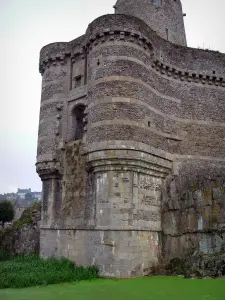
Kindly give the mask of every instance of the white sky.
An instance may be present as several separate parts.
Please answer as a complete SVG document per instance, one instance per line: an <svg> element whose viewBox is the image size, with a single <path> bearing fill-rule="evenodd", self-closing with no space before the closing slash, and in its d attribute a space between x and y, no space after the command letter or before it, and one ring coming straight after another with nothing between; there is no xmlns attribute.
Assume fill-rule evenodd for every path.
<svg viewBox="0 0 225 300"><path fill-rule="evenodd" d="M0 60L1 64L0 73L1 104L0 113L0 193L16 191L18 187L23 188L32 188L32 190L41 190L41 183L35 171L35 167L39 111L41 87L41 76L38 71L39 52L42 46L52 42L63 41L69 41L83 34L91 21L104 14L113 13L113 6L116 0L41 0L0 0L0 36L1 40L0 51ZM185 21L188 45L192 47L202 47L220 51L225 53L225 37L224 33L225 21L224 15L225 11L225 0L183 0L183 9L186 14Z"/></svg>

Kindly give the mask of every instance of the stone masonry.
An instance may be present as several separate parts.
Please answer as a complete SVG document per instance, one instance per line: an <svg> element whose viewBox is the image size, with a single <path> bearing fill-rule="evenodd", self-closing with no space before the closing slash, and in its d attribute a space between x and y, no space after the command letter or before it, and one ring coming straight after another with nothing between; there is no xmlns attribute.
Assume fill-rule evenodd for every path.
<svg viewBox="0 0 225 300"><path fill-rule="evenodd" d="M152 266L192 251L211 252L220 251L225 245L225 69L225 55L218 52L187 48L181 0L118 0L115 6L115 14L102 16L92 22L84 35L70 42L53 43L44 47L40 54L40 72L42 76L42 89L37 157L37 171L43 183L43 197L40 248L40 256L45 257L53 256L70 258L80 265L98 265L102 275L116 277L132 277L150 274Z"/></svg>

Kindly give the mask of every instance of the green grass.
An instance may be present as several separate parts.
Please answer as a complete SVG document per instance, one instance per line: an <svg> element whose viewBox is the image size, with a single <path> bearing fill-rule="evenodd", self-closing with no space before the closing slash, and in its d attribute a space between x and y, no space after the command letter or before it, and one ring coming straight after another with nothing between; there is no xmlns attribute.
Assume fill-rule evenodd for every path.
<svg viewBox="0 0 225 300"><path fill-rule="evenodd" d="M17 289L10 289L0 290L0 299L3 300L81 300L140 300L225 300L225 279L204 279L200 280L196 279L185 279L178 277L145 277L143 278L124 280L96 279L89 281L74 282L67 284L52 285L44 287L39 287L15 290Z"/></svg>
<svg viewBox="0 0 225 300"><path fill-rule="evenodd" d="M52 258L44 260L39 258L38 256L31 255L27 256L21 256L15 257L5 261L0 261L0 289L9 288L19 288L35 286L39 285L41 286L51 284L66 282L78 281L86 279L96 278L98 274L98 271L96 267L86 267L88 268L74 266L72 262L66 259L60 259L60 260Z"/></svg>

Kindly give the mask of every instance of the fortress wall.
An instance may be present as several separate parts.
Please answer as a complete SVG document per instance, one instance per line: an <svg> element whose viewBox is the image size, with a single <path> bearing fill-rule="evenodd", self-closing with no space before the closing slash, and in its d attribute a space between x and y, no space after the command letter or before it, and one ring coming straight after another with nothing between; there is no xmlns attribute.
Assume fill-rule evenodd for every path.
<svg viewBox="0 0 225 300"><path fill-rule="evenodd" d="M175 174L170 176L165 180L163 188L162 206L163 212L162 216L163 230L163 240L164 258L168 260L176 256L183 256L192 252L196 251L208 253L224 251L225 243L225 192L224 188L225 160L189 159L177 159L176 163Z"/></svg>
<svg viewBox="0 0 225 300"><path fill-rule="evenodd" d="M68 92L69 66L67 58L59 58L46 65L43 71L42 86L42 91L40 115L38 138L37 161L37 170L43 182L43 187L42 224L51 224L55 217L55 209L56 195L60 194L61 187L59 165L59 159L57 156L57 152L62 136L62 126L61 122L62 116L62 110L65 99Z"/></svg>
<svg viewBox="0 0 225 300"><path fill-rule="evenodd" d="M87 237L92 236L96 243L85 241L82 236L80 243L89 243L89 252L94 253L94 258L102 268L103 274L116 277L120 269L120 276L136 276L147 273L153 264L157 263L160 257L161 242L159 238L161 230L161 215L160 188L162 181L171 168L171 161L134 149L130 151L125 147L121 147L121 143L117 143L118 139L122 140L125 133L126 140L135 141L132 134L128 134L123 122L128 122L128 130L139 130L134 125L134 116L137 116L136 121L141 120L139 106L124 105L117 94L108 95L107 87L113 80L108 81L104 89L105 96L111 100L115 99L118 104L114 105L114 101L109 101L106 111L100 95L102 91L97 81L100 70L108 70L104 49L107 45L106 39L110 41L111 37L109 26L106 22L98 33L104 43L102 47L103 52L96 52L96 43L101 43L92 38L92 23L87 31L88 71L87 100L87 117L88 121L86 141L87 169L92 176L92 185L94 189L92 195L95 209L93 233L90 233L90 226L84 228ZM114 150L103 146L104 141L108 141L108 134L112 138ZM76 261L89 261L89 254L84 252L84 259L78 252ZM130 242L136 245L136 250L127 251ZM103 25L100 18L100 25L96 21L94 29ZM151 54L151 46L144 42L148 50ZM92 144L97 145L98 149L92 150ZM108 124L110 117L115 124ZM108 237L109 241L104 241L103 237ZM99 256L103 249L105 254ZM99 243L99 235L103 241ZM105 130L105 136L100 133ZM109 30L105 35L104 30ZM105 265L110 261L110 266ZM119 48L125 46L121 44ZM118 265L119 260L121 268ZM94 132L96 127L96 135ZM149 243L152 247L148 247Z"/></svg>
<svg viewBox="0 0 225 300"><path fill-rule="evenodd" d="M158 260L160 237L157 232L143 232L120 230L121 231L101 230L58 230L50 229L41 231L41 238L42 244L46 246L41 248L40 256L45 257L49 257L53 256L60 257L65 257L73 260L79 265L89 266L94 264L99 266L101 275L105 276L123 278L141 276L144 274L148 274L150 270L149 261L150 257L153 264L157 264Z"/></svg>
<svg viewBox="0 0 225 300"><path fill-rule="evenodd" d="M64 163L63 148L68 135L68 99L71 93L70 90L74 88L72 84L72 80L75 75L73 65L84 61L81 57L82 49L82 43L85 41L83 36L69 43L56 43L45 46L41 51L40 56L40 71L42 75L42 89L40 115L37 157L37 170L43 182L43 192L44 190L43 201L42 226L52 227L55 224L59 224L61 216L61 206L66 187L63 185L61 180L64 173ZM76 70L81 71L82 67L78 64ZM83 68L83 74L84 76L84 66Z"/></svg>
<svg viewBox="0 0 225 300"><path fill-rule="evenodd" d="M179 70L189 71L194 74L196 73L207 74L207 75L220 77L225 75L224 67L225 61L225 57L224 53L220 53L219 51L206 49L206 50L198 48L184 47L170 43L162 39L156 38L154 42L156 49L161 50L157 52L157 58L161 60L162 63L170 65L174 67Z"/></svg>
<svg viewBox="0 0 225 300"><path fill-rule="evenodd" d="M156 59L160 60L160 63L164 64L175 69L175 70L187 72L191 74L199 74L220 77L224 77L224 67L225 55L217 51L210 51L201 49L197 49L189 47L185 47L172 43L161 38L156 33L156 32L140 19L124 14L125 15L117 14L108 15L102 16L93 21L89 26L86 34L94 39L98 39L103 27L106 34L109 29L112 33L116 30L127 32L132 32L134 37L140 33L142 38L147 38L153 46ZM136 42L125 35L125 40L130 40L133 44ZM215 74L212 72L215 71Z"/></svg>
<svg viewBox="0 0 225 300"><path fill-rule="evenodd" d="M89 142L98 141L102 139L112 140L117 136L122 140L131 139L132 138L137 141L146 143L172 153L194 155L210 155L215 156L224 155L224 141L223 137L224 131L223 87L211 87L199 84L185 83L155 73L151 66L147 67L140 64L140 60L131 61L134 57L136 50L134 52L130 51L125 58L124 54L118 57L119 51L118 41L116 45L110 44L110 49L105 49L100 45L96 47L98 57L101 57L103 68L100 65L95 73L97 92L92 89L89 93L95 102L94 107L90 108L89 120L92 125L92 131ZM122 116L126 116L127 120L132 120L133 124L129 124ZM116 122L114 118L121 119L121 122ZM215 144L215 134L219 142ZM110 124L115 132L109 130ZM103 54L111 54L104 58ZM113 110L110 108L113 101ZM107 96L104 95L107 88ZM123 53L125 47L121 48ZM116 55L112 56L114 50ZM109 96L114 97L112 101ZM119 96L122 99L115 99ZM97 103L102 98L98 106Z"/></svg>
<svg viewBox="0 0 225 300"><path fill-rule="evenodd" d="M63 106L63 103L68 93L69 69L69 65L68 61L61 60L57 60L51 63L43 72L42 85L41 107L40 111L39 134L39 141L38 154L37 161L45 161L44 156L45 155L53 158L56 147L60 133L60 123L59 125L61 107Z"/></svg>
<svg viewBox="0 0 225 300"><path fill-rule="evenodd" d="M41 256L46 257L51 255L71 257L79 264L99 264L103 275L125 277L147 274L152 266L160 261L162 246L165 251L165 258L193 249L202 249L211 242L217 250L221 245L217 228L214 235L208 233L211 227L202 227L203 220L211 220L222 228L222 223L217 204L223 184L224 170L222 162L224 155L224 80L220 75L223 70L219 64L224 58L219 54L181 47L163 40L142 21L134 17L122 15L108 15L99 18L89 25L86 35L67 43L50 44L42 49L40 57L40 70L43 76L43 84L39 132L37 170L44 183L43 188L44 193L41 236ZM73 108L79 104L87 105L86 130L82 140L74 142ZM203 211L199 211L200 203L208 201ZM221 221L215 221L214 206ZM160 237L164 230L163 245ZM213 66L215 73L210 74Z"/></svg>

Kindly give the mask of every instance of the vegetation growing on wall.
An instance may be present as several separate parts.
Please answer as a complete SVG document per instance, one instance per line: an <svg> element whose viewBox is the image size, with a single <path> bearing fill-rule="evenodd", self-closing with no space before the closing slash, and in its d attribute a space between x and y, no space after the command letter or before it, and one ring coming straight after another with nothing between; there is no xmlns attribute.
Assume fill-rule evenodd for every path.
<svg viewBox="0 0 225 300"><path fill-rule="evenodd" d="M40 236L38 222L40 221L41 215L41 203L35 203L26 209L23 213L21 217L17 220L10 226L0 230L0 249L9 255L35 253L39 251L39 242Z"/></svg>
<svg viewBox="0 0 225 300"><path fill-rule="evenodd" d="M192 256L188 256L183 258L176 257L172 259L167 266L167 271L172 275L183 275L187 278L198 277L196 278L211 277L218 277L225 276L225 252L221 253L205 254L199 253Z"/></svg>

